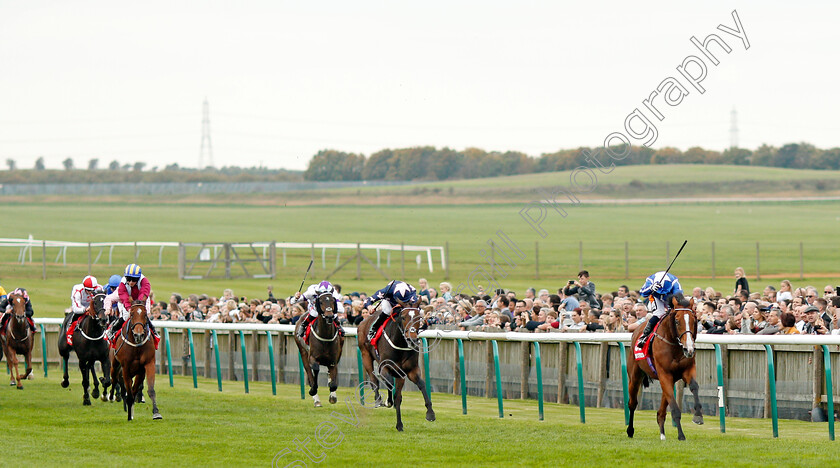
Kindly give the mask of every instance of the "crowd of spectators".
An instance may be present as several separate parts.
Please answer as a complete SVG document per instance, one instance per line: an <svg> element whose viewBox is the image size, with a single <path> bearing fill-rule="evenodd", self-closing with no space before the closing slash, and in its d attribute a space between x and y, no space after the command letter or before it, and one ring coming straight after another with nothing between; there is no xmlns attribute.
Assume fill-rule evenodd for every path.
<svg viewBox="0 0 840 468"><path fill-rule="evenodd" d="M421 307L430 326L466 330L532 332L633 332L648 320L648 311L638 292L623 284L616 291L599 292L585 270L579 273L578 278L552 292L547 289L527 288L521 296L517 292L498 289L489 294L479 290L477 295L454 294L449 283L440 283L436 290L422 277L415 286L421 299ZM722 293L710 287L683 291L686 297L693 297L699 333L726 334L828 334L840 334L840 297L833 286L825 286L821 291L811 286L795 287L787 280L781 281L778 289L770 284L761 291L751 291L743 269L735 271L736 285L731 292ZM156 320L283 324L295 324L305 312L303 305L290 303L285 297L276 298L270 286L264 299L237 297L231 289L225 289L220 297L212 297L205 294L184 296L173 292L168 301L156 301L151 311L152 318ZM354 292L341 296L345 312L338 315L344 326L356 326L370 314L362 305L367 298L366 292ZM334 285L340 293L342 286Z"/></svg>

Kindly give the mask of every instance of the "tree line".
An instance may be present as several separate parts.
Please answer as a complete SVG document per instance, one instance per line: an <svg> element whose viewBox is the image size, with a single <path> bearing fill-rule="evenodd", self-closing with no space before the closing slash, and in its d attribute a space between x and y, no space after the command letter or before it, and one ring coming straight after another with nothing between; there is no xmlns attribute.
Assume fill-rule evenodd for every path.
<svg viewBox="0 0 840 468"><path fill-rule="evenodd" d="M521 152L490 152L476 148L468 148L462 151L424 146L399 149L385 149L368 156L334 150L321 150L313 157L303 175L305 180L317 181L400 180L441 180L479 178L521 174L572 170L585 164L583 159L590 154L598 155L604 148L587 148L566 149L533 157ZM604 158L618 165L670 164L719 164L806 169L840 170L840 148L820 149L808 143L791 143L778 148L765 144L754 150L742 148L731 148L722 152L696 147L684 151L671 147L656 149L632 146L624 159L618 161ZM613 148L617 154L623 153L626 148L619 146Z"/></svg>

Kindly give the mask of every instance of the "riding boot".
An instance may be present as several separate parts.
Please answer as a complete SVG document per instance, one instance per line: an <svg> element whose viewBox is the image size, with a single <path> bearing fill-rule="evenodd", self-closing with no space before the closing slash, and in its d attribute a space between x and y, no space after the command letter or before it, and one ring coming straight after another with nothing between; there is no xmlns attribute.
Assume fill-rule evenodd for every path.
<svg viewBox="0 0 840 468"><path fill-rule="evenodd" d="M34 321L31 317L27 317L27 319L31 332L34 333L37 331Z"/></svg>
<svg viewBox="0 0 840 468"><path fill-rule="evenodd" d="M157 336L156 330L152 321L150 319L148 323L149 325L150 330L152 334L152 335Z"/></svg>
<svg viewBox="0 0 840 468"><path fill-rule="evenodd" d="M639 345L644 344L648 337L652 332L656 324L660 319L657 315L653 315L648 321L643 332L638 341Z"/></svg>
<svg viewBox="0 0 840 468"><path fill-rule="evenodd" d="M12 314L10 313L3 313L1 318L0 319L0 335L5 335L6 326L8 322L8 321Z"/></svg>
<svg viewBox="0 0 840 468"><path fill-rule="evenodd" d="M370 329L368 331L368 335L367 337L369 342L373 342L372 341L379 328L385 321L389 316L384 313L380 312L380 313L375 320L371 325Z"/></svg>
<svg viewBox="0 0 840 468"><path fill-rule="evenodd" d="M310 322L315 318L308 314L306 314L303 320L303 322L298 332L298 337L303 338L304 338L306 331L307 328Z"/></svg>
<svg viewBox="0 0 840 468"><path fill-rule="evenodd" d="M119 330L123 325L125 321L122 317L118 317L114 322L112 322L107 332L109 338L113 339L117 330Z"/></svg>

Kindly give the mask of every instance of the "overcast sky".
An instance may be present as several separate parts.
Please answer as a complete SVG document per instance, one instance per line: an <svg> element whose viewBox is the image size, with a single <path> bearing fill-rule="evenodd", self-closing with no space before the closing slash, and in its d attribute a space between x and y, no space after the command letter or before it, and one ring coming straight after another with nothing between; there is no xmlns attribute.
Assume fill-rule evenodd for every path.
<svg viewBox="0 0 840 468"><path fill-rule="evenodd" d="M27 169L42 155L48 167L59 168L63 159L73 157L76 167L86 167L89 159L98 158L102 168L115 158L122 163L146 162L149 168L177 161L182 166L197 167L201 140L202 100L209 99L214 164L302 169L319 149L330 148L370 154L380 149L424 145L523 151L532 155L580 146L600 146L609 133L623 129L624 120L667 76L680 77L675 68L689 55L701 55L688 39L716 33L733 49L729 54L718 51L719 66L709 66L703 95L692 88L678 107L663 106L664 121L655 123L660 135L652 147L675 146L684 150L695 145L722 150L730 145L730 111L737 108L740 147L807 141L821 147L838 146L840 95L836 89L840 66L837 61L839 1L807 7L803 2L629 2L429 1L419 2L353 1L286 2L282 1L186 2L148 0L143 2L0 1L0 168L9 157ZM748 51L738 38L715 29L720 24L735 28L731 11L736 9L751 46Z"/></svg>

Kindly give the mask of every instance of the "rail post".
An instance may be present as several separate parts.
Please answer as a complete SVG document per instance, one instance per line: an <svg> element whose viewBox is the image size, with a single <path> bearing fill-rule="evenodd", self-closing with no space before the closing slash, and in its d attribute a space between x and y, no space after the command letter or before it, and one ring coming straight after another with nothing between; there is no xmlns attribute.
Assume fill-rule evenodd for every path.
<svg viewBox="0 0 840 468"><path fill-rule="evenodd" d="M764 345L767 357L768 375L769 388L770 392L773 435L774 438L778 438L778 416L776 394L776 384L774 360L772 347L769 345Z"/></svg>
<svg viewBox="0 0 840 468"><path fill-rule="evenodd" d="M539 419L540 421L544 420L544 414L543 389L543 385L541 367L541 357L540 342L534 342L534 347L536 368L536 372L538 392L538 403Z"/></svg>
<svg viewBox="0 0 840 468"><path fill-rule="evenodd" d="M581 423L585 423L584 386L582 370L582 361L580 343L575 341L573 343L575 347L578 383L578 392L580 412L580 417Z"/></svg>
<svg viewBox="0 0 840 468"><path fill-rule="evenodd" d="M622 388L624 405L625 421L625 425L629 425L629 397L628 378L626 358L626 344L623 342L618 342L620 349L620 355L622 379Z"/></svg>
<svg viewBox="0 0 840 468"><path fill-rule="evenodd" d="M164 332L167 363L167 372L168 374L170 387L174 387L173 373L172 371L171 348L170 343L169 328L164 328Z"/></svg>
<svg viewBox="0 0 840 468"><path fill-rule="evenodd" d="M462 414L467 415L466 377L463 344L462 339L457 339L457 347L459 363L460 375L461 401L462 399Z"/></svg>
<svg viewBox="0 0 840 468"><path fill-rule="evenodd" d="M357 354L357 367L358 373L359 391L360 403L364 406L364 371L361 351L358 347L356 348ZM303 386L301 391L303 396Z"/></svg>
<svg viewBox="0 0 840 468"><path fill-rule="evenodd" d="M215 357L218 389L220 393L222 390L222 381L219 348L217 334L216 330L212 330L212 339Z"/></svg>
<svg viewBox="0 0 840 468"><path fill-rule="evenodd" d="M272 395L276 395L276 384L277 380L276 377L275 364L273 344L273 339L270 331L267 330L266 333L268 341L268 349L270 365L270 371L272 386Z"/></svg>
<svg viewBox="0 0 840 468"><path fill-rule="evenodd" d="M720 424L720 429L721 433L725 433L725 412L724 389L724 382L722 366L722 358L721 349L719 344L714 344L716 361L718 386L717 388L718 392L718 401Z"/></svg>
<svg viewBox="0 0 840 468"><path fill-rule="evenodd" d="M191 362L191 368L194 388L197 388L197 373L195 356L194 347L194 343L192 329L188 328L187 330ZM205 366L207 365L205 362Z"/></svg>
<svg viewBox="0 0 840 468"><path fill-rule="evenodd" d="M827 345L821 345L824 356L824 360L827 403L827 415L829 431L829 440L835 440L834 421L834 410L832 372L832 366L829 349Z"/></svg>
<svg viewBox="0 0 840 468"><path fill-rule="evenodd" d="M249 393L248 370L246 348L243 330L239 330L239 334L243 366L244 385L246 394Z"/></svg>
<svg viewBox="0 0 840 468"><path fill-rule="evenodd" d="M421 342L423 347L423 359L425 376L426 388L430 401L432 391L430 370L429 357L429 350L427 340L426 338L421 338Z"/></svg>
<svg viewBox="0 0 840 468"><path fill-rule="evenodd" d="M496 381L497 399L498 401L499 417L504 418L503 399L501 377L500 371L499 358L498 345L496 340L492 340L492 346L493 352Z"/></svg>
<svg viewBox="0 0 840 468"><path fill-rule="evenodd" d="M48 367L47 354L45 324L40 324L41 339L42 349L43 369L45 379L48 375Z"/></svg>

